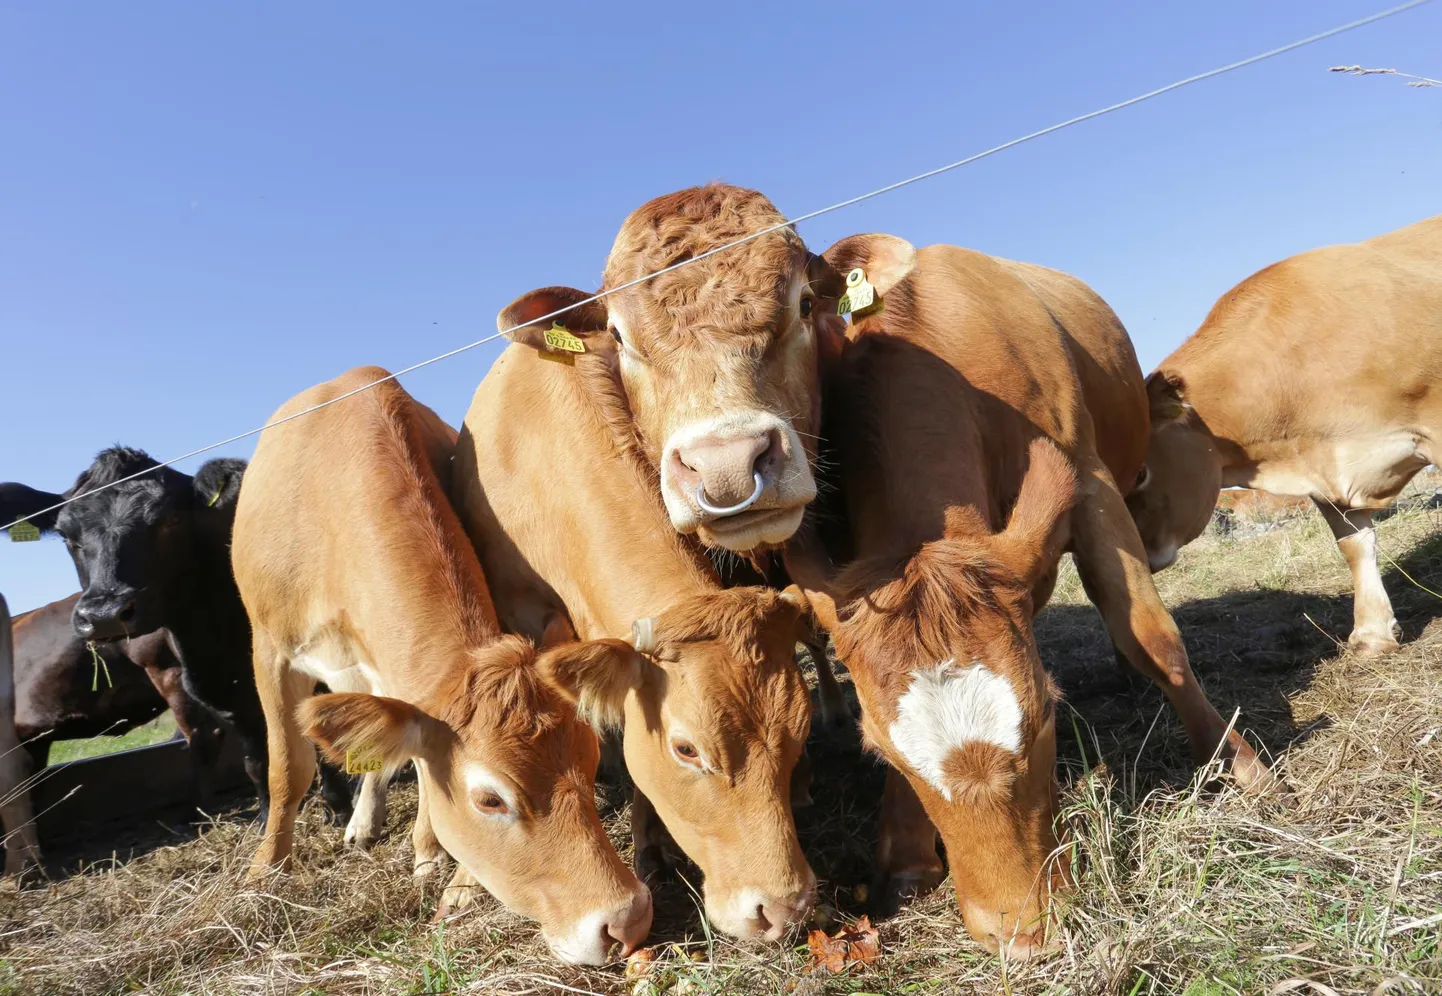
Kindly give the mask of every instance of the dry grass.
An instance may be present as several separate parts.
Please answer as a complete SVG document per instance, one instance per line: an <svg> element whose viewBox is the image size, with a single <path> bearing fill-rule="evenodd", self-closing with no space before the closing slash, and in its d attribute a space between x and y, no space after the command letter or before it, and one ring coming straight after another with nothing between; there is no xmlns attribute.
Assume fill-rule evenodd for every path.
<svg viewBox="0 0 1442 996"><path fill-rule="evenodd" d="M1220 710L1241 709L1241 727L1273 753L1297 795L1289 807L1194 790L1178 725L1156 690L1138 687L1118 670L1100 623L1070 574L1037 627L1043 655L1066 690L1070 707L1060 746L1065 805L1082 886L1067 913L1064 951L1039 963L1004 966L966 939L948 886L880 925L885 957L870 972L824 980L804 974L804 955L794 948L744 950L708 936L683 881L662 884L653 942L664 946L651 991L697 992L1176 993L1180 994L1442 992L1442 621L1442 600L1411 585L1393 568L1386 576L1408 641L1402 653L1383 661L1360 660L1338 649L1350 627L1350 579L1316 515L1253 539L1199 541L1158 581L1188 640L1197 673ZM234 819L209 826L195 837L0 898L0 993L261 993L624 992L620 969L576 970L551 963L532 929L490 901L443 927L428 923L437 896L412 886L405 840L414 789L396 787L388 841L370 855L346 854L314 805L303 814L299 857L306 871L266 892L247 891L237 882L258 834ZM813 742L819 805L798 815L799 829L833 915L844 920L864 911L854 890L869 874L880 770L844 735ZM1420 510L1391 518L1380 529L1383 550L1420 583L1442 591L1442 517ZM608 824L625 851L624 812L610 806Z"/></svg>

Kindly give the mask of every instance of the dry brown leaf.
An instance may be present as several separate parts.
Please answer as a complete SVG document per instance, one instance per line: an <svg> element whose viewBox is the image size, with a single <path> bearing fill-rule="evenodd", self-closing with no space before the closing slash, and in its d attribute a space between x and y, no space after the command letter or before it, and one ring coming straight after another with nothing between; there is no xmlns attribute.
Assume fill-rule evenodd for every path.
<svg viewBox="0 0 1442 996"><path fill-rule="evenodd" d="M878 933L867 917L863 915L852 927L844 927L834 935L828 936L823 930L813 930L808 935L807 944L812 958L811 971L822 969L831 974L838 974L854 963L868 967L880 958L881 952Z"/></svg>

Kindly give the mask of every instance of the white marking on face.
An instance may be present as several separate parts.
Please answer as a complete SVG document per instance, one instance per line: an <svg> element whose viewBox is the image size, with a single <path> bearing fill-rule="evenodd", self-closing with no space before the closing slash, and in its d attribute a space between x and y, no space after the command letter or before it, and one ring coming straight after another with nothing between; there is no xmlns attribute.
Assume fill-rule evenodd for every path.
<svg viewBox="0 0 1442 996"><path fill-rule="evenodd" d="M945 779L943 764L952 752L971 742L989 743L1015 754L1020 752L1022 712L1010 682L978 663L966 669L956 669L953 658L932 668L912 671L910 688L897 702L897 717L888 730L891 742L918 774L950 803L953 791Z"/></svg>
<svg viewBox="0 0 1442 996"><path fill-rule="evenodd" d="M508 781L490 769L478 763L470 762L465 765L463 777L468 794L473 797L479 794L494 793L502 799L508 810L504 813L491 813L483 814L486 818L514 822L517 817L517 794Z"/></svg>

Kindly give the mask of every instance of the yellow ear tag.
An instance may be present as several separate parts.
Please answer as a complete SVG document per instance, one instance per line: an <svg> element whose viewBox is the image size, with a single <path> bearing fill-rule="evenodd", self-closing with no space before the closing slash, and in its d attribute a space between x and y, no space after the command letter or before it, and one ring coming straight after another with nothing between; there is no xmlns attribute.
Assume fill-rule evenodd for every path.
<svg viewBox="0 0 1442 996"><path fill-rule="evenodd" d="M350 774L357 774L378 773L384 771L384 757L370 745L348 750L345 756L345 773Z"/></svg>
<svg viewBox="0 0 1442 996"><path fill-rule="evenodd" d="M847 274L846 281L847 290L837 302L837 315L851 314L854 320L879 307L880 302L873 287L866 278L865 271L861 268L854 268Z"/></svg>
<svg viewBox="0 0 1442 996"><path fill-rule="evenodd" d="M553 322L552 328L544 333L544 340L548 349L563 351L569 353L583 353L587 351L581 339L572 334L559 322Z"/></svg>
<svg viewBox="0 0 1442 996"><path fill-rule="evenodd" d="M11 542L29 542L38 541L41 537L41 530L29 521L24 522L18 522L10 526L8 531Z"/></svg>
<svg viewBox="0 0 1442 996"><path fill-rule="evenodd" d="M574 354L566 352L553 352L547 349L536 350L536 354L540 359L568 366L575 366L575 361Z"/></svg>
<svg viewBox="0 0 1442 996"><path fill-rule="evenodd" d="M216 493L209 498L206 504L207 507L214 507L222 496L223 489L218 489Z"/></svg>

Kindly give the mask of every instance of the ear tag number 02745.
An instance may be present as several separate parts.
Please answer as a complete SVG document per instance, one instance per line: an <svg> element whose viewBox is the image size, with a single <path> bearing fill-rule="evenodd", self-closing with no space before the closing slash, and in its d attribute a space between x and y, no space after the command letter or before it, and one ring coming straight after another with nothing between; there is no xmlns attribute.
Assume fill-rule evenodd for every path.
<svg viewBox="0 0 1442 996"><path fill-rule="evenodd" d="M378 773L384 770L384 757L372 747L368 746L359 748L347 750L345 757L345 773L350 774L357 774Z"/></svg>
<svg viewBox="0 0 1442 996"><path fill-rule="evenodd" d="M854 320L876 309L880 303L873 286L868 282L864 269L857 267L848 272L846 279L847 289L838 301L837 315L851 314Z"/></svg>
<svg viewBox="0 0 1442 996"><path fill-rule="evenodd" d="M572 353L583 353L587 351L581 339L571 333L562 325L558 322L553 322L552 328L545 331L544 336L545 345L548 349Z"/></svg>

